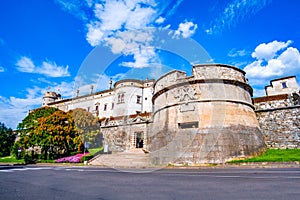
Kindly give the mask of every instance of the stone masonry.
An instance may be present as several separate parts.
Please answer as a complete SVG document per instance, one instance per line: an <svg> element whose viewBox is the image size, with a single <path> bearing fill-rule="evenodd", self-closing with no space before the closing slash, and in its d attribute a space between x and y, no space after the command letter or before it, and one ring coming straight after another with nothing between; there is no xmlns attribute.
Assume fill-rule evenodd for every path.
<svg viewBox="0 0 300 200"><path fill-rule="evenodd" d="M293 99L291 99L291 95L285 94L277 95L256 98L254 100L254 104L256 108L256 113L259 123L261 129L264 137L264 140L268 148L280 148L284 149L287 148L300 148L300 105L295 105Z"/></svg>

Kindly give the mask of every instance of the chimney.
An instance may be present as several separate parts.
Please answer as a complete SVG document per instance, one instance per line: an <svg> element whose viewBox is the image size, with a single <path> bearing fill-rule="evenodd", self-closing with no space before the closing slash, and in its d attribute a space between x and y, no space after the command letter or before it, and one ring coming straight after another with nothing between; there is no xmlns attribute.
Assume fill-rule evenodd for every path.
<svg viewBox="0 0 300 200"><path fill-rule="evenodd" d="M109 85L109 89L112 89L112 80L110 78Z"/></svg>
<svg viewBox="0 0 300 200"><path fill-rule="evenodd" d="M92 84L90 87L90 94L93 94L93 90L94 86Z"/></svg>

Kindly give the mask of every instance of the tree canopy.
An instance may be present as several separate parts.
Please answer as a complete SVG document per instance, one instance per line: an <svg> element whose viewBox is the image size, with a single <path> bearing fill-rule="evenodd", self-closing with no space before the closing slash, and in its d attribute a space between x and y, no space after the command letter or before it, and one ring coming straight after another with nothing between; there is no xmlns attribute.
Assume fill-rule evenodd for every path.
<svg viewBox="0 0 300 200"><path fill-rule="evenodd" d="M99 147L101 144L101 138L99 129L98 118L96 117L91 113L84 109L80 108L77 108L73 110L74 120L76 129L80 136L82 140L82 141L87 142L92 146L90 147Z"/></svg>
<svg viewBox="0 0 300 200"><path fill-rule="evenodd" d="M83 144L75 128L74 124L73 111L64 112L55 108L47 107L44 107L31 111L18 126L18 131L20 134L20 140L15 144L15 148L22 148L27 154L31 152L32 156L36 154L44 154L44 159L49 158L51 159L65 155L70 155L72 151L77 151L83 149Z"/></svg>
<svg viewBox="0 0 300 200"><path fill-rule="evenodd" d="M13 132L12 129L6 127L5 124L0 122L0 157L5 156L11 155L10 154L11 148L13 145L15 141L16 136Z"/></svg>

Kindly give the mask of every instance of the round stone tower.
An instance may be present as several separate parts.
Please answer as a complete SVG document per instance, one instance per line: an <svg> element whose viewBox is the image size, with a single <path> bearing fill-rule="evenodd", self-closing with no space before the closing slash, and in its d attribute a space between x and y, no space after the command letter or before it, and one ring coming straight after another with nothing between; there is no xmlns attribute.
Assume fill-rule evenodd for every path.
<svg viewBox="0 0 300 200"><path fill-rule="evenodd" d="M42 106L46 106L50 103L54 102L58 100L61 100L61 95L56 93L57 92L46 91L44 94L43 98L43 102Z"/></svg>
<svg viewBox="0 0 300 200"><path fill-rule="evenodd" d="M163 165L171 163L191 164L210 163L223 163L232 159L241 157L241 158L253 156L262 153L265 149L264 141L254 112L254 108L252 102L252 89L248 84L245 78L245 72L235 67L221 64L205 64L193 66L191 77L184 72L176 70L168 73L157 80L154 85L154 92L152 100L154 106L152 130L148 138L151 161L154 164L161 164Z"/></svg>

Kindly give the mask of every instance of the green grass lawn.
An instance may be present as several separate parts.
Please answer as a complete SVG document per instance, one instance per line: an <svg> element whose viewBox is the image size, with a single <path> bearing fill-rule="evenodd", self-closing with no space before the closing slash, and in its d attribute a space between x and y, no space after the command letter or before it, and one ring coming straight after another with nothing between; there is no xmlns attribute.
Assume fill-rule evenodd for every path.
<svg viewBox="0 0 300 200"><path fill-rule="evenodd" d="M98 152L103 150L103 147L98 147L100 148L94 148L88 149L89 153L92 155L96 154Z"/></svg>
<svg viewBox="0 0 300 200"><path fill-rule="evenodd" d="M255 157L243 160L233 160L227 163L234 163L253 162L287 162L300 161L300 149L267 149L267 151L263 154L260 156Z"/></svg>
<svg viewBox="0 0 300 200"><path fill-rule="evenodd" d="M300 161L300 149L268 149L263 155L243 160L233 160L227 163L235 163L254 162L287 162ZM0 157L0 163L24 163L26 162L22 159L18 160L13 156L8 156L4 157ZM88 149L91 155L93 155L98 152L103 150L103 147L99 147L101 148L96 148ZM54 162L52 161L48 161L49 162ZM47 162L47 161L43 161L43 162Z"/></svg>
<svg viewBox="0 0 300 200"><path fill-rule="evenodd" d="M15 156L7 156L5 157L0 157L0 163L24 163L26 162L22 159L19 160L14 157Z"/></svg>

